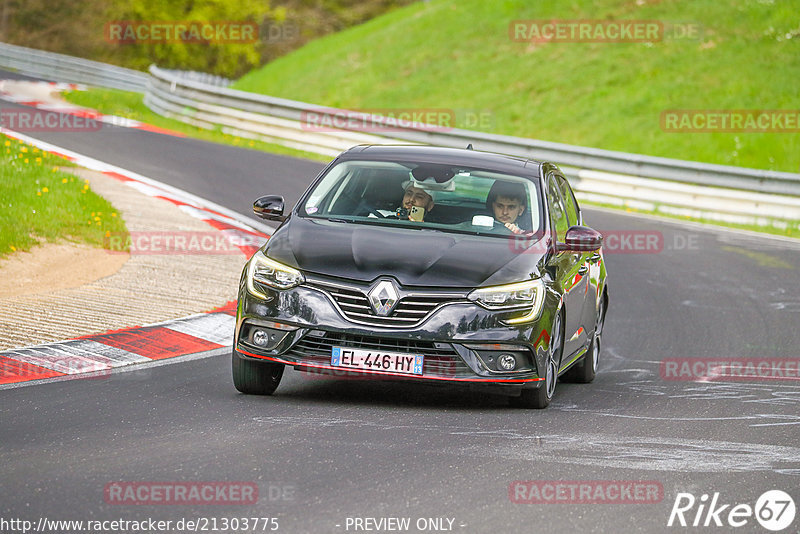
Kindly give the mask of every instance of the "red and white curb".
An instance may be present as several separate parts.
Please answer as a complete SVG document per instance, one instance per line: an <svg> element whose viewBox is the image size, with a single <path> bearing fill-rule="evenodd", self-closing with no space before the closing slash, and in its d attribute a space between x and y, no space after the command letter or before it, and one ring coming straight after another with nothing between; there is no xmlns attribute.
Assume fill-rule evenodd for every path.
<svg viewBox="0 0 800 534"><path fill-rule="evenodd" d="M0 352L0 385L89 373L93 376L108 374L114 368L139 363L199 353L232 345L235 317L235 302L230 302L222 308L206 313L148 326L130 328L58 342ZM100 172L138 190L144 194L171 202L184 212L205 222L223 233L233 246L237 247L249 258L269 237L273 229L200 197L135 173L1 127L3 134L64 158L86 168Z"/></svg>
<svg viewBox="0 0 800 534"><path fill-rule="evenodd" d="M58 342L23 348L0 351L0 385L5 385L44 379L73 378L100 378L109 376L115 368L189 355L232 346L235 317L235 301L221 308L207 313L147 326L124 329Z"/></svg>
<svg viewBox="0 0 800 534"><path fill-rule="evenodd" d="M9 90L5 84L6 80L0 80L0 98L45 112L52 112L75 116L84 119L119 127L131 128L178 137L187 137L183 133L155 126L131 119L113 115L106 115L94 110L65 102L51 103L31 98L31 94ZM39 81L23 81L13 80L15 88L20 87L27 87L35 89L49 89L53 91L78 90L86 90L84 85Z"/></svg>

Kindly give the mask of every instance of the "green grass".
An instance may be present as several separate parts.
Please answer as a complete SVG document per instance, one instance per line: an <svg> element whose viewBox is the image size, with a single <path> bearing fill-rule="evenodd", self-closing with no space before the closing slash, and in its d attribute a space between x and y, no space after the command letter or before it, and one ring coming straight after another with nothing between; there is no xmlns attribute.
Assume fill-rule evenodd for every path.
<svg viewBox="0 0 800 534"><path fill-rule="evenodd" d="M40 151L36 148L5 136L0 135L0 217L0 258L18 251L25 251L38 244L63 240L89 244L100 248L107 233L116 234L127 231L124 222L113 206L90 189L88 182L58 169L65 163L63 159Z"/></svg>
<svg viewBox="0 0 800 534"><path fill-rule="evenodd" d="M439 108L454 110L457 117L480 116L490 119L484 125L457 123L458 127L605 149L753 168L800 172L800 133L667 133L660 126L661 111L676 109L800 109L800 22L797 1L745 0L737 2L662 0L611 0L531 1L433 0L398 9L359 26L317 40L244 76L234 88L318 104L354 109ZM668 39L654 43L516 43L509 38L509 25L513 20L578 19L655 20L698 24L702 32L698 39Z"/></svg>
<svg viewBox="0 0 800 534"><path fill-rule="evenodd" d="M223 133L218 127L212 130L202 128L185 123L178 120L158 115L145 106L142 94L112 89L104 89L94 88L84 91L75 91L64 93L64 98L69 102L96 110L104 114L120 116L178 132L182 133L189 137L242 148L249 148L279 154L327 162L330 158L316 154L285 147L281 145L243 138Z"/></svg>

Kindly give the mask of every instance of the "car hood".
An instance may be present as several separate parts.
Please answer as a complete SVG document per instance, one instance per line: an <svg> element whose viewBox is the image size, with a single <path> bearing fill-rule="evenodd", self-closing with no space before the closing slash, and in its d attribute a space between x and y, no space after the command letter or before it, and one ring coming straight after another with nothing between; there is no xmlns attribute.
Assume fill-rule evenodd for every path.
<svg viewBox="0 0 800 534"><path fill-rule="evenodd" d="M309 273L369 282L381 276L393 276L404 286L472 287L508 283L538 277L543 254L529 249L524 254L515 248L512 240L433 231L307 219L294 216L271 237L265 246L265 251L271 258Z"/></svg>

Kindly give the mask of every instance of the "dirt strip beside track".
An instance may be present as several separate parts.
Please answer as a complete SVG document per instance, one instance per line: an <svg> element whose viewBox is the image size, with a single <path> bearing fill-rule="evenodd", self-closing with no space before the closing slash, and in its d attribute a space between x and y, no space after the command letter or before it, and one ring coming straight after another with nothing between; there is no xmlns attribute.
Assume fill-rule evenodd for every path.
<svg viewBox="0 0 800 534"><path fill-rule="evenodd" d="M101 332L163 321L212 309L235 299L241 269L247 259L241 251L223 254L213 251L209 253L133 253L115 273L71 289L54 290L46 284L24 291L28 294L0 298L0 350L74 338ZM98 172L75 168L75 174L90 180L91 188L112 203L125 220L129 232L186 235L222 234L201 220L187 214L172 202L147 195L122 182ZM91 265L75 262L75 270L87 269ZM5 276L0 262L0 277Z"/></svg>

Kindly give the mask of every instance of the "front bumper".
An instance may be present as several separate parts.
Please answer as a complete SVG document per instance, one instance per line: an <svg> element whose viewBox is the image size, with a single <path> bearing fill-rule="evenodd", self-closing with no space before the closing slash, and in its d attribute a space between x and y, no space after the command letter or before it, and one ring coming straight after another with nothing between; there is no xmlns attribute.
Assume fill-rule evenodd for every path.
<svg viewBox="0 0 800 534"><path fill-rule="evenodd" d="M289 290L268 292L269 301L252 296L242 284L239 293L234 347L241 356L277 362L302 370L388 379L420 380L424 381L487 384L519 388L536 388L544 381L538 370L545 368L550 338L548 329L559 300L548 292L538 321L510 327L500 321L504 314L487 310L465 298L452 300L435 308L427 316L412 327L384 327L352 321L329 293L308 285L302 285ZM387 352L424 354L422 375L336 367L331 364L331 353L334 346ZM517 370L510 372L499 371L492 357L503 351L513 354L518 362ZM261 329L261 346L255 343L253 333ZM269 337L265 344L263 332Z"/></svg>

